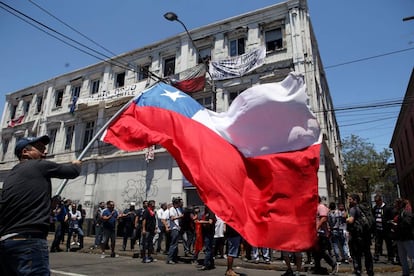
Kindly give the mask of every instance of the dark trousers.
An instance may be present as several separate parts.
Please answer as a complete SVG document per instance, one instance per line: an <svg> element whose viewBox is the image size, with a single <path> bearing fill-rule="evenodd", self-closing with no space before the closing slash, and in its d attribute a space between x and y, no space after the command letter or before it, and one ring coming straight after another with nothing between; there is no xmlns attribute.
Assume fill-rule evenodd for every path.
<svg viewBox="0 0 414 276"><path fill-rule="evenodd" d="M327 236L321 235L319 236L318 237L318 242L317 246L314 250L313 253L315 264L315 270L317 270L321 268L321 260L324 259L328 265L329 264L332 268L335 264L335 262L327 251L330 249L330 241Z"/></svg>
<svg viewBox="0 0 414 276"><path fill-rule="evenodd" d="M379 257L383 252L383 242L385 241L386 246L387 250L388 260L391 261L393 260L394 256L393 246L392 241L387 232L382 230L380 231L377 230L375 233L375 259L377 260Z"/></svg>
<svg viewBox="0 0 414 276"><path fill-rule="evenodd" d="M61 226L65 223L57 221L55 223L55 234L54 239L51 246L51 250L52 252L58 250L60 250L59 246L62 239L63 233L63 226Z"/></svg>
<svg viewBox="0 0 414 276"><path fill-rule="evenodd" d="M361 275L362 269L362 256L364 256L365 262L365 267L369 276L374 275L373 266L373 261L372 254L370 248L371 244L371 240L369 236L363 237L350 237L349 244L350 250L353 262L354 271L355 275Z"/></svg>

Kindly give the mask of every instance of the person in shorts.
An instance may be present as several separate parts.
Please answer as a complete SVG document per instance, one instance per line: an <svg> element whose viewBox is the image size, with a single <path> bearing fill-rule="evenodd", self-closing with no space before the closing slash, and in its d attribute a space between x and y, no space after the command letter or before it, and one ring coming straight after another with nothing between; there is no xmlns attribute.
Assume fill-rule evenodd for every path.
<svg viewBox="0 0 414 276"><path fill-rule="evenodd" d="M224 232L227 239L227 269L225 275L226 276L239 276L240 274L235 272L233 269L233 259L238 257L238 252L241 240L241 238L240 234L227 224L224 224Z"/></svg>

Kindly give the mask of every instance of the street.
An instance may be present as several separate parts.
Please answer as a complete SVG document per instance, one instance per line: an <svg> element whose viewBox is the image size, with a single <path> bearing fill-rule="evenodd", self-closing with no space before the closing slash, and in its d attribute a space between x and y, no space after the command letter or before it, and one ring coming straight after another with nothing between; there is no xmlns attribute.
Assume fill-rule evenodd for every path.
<svg viewBox="0 0 414 276"><path fill-rule="evenodd" d="M145 264L141 263L141 259L135 259L128 256L120 256L116 258L107 257L102 259L100 254L92 254L76 252L62 252L58 253L50 254L50 261L51 275L59 276L60 275L80 276L87 275L112 275L123 276L132 275L155 276L186 275L190 276L204 275L202 276L224 275L227 267L220 265L216 266L216 269L207 271L199 271L195 265L182 263L171 265L167 265L163 259L156 262ZM271 275L278 276L285 272L281 271L258 269L251 269L235 267L234 270L244 276L248 275L253 276ZM377 276L383 276L387 275L394 276L401 275L401 272L388 272L384 273L376 273ZM336 275L353 275L350 273L339 273ZM308 273L307 275L313 275Z"/></svg>

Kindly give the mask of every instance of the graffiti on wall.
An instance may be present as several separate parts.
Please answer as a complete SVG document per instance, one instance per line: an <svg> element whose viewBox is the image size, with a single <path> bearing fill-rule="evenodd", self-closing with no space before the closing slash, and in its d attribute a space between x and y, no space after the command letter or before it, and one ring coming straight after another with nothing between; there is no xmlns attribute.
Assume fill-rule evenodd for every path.
<svg viewBox="0 0 414 276"><path fill-rule="evenodd" d="M122 196L125 203L135 202L139 206L141 206L143 201L149 199L153 199L158 195L158 191L157 180L151 179L151 181L148 181L147 177L143 176L136 179L130 179L126 181L125 187L122 193Z"/></svg>

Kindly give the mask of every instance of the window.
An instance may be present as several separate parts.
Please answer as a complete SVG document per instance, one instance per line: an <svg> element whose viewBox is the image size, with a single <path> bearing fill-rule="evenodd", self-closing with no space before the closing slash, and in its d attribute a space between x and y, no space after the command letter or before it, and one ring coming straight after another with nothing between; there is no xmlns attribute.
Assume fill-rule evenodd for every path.
<svg viewBox="0 0 414 276"><path fill-rule="evenodd" d="M10 118L13 119L15 118L17 107L17 105L12 105L10 109Z"/></svg>
<svg viewBox="0 0 414 276"><path fill-rule="evenodd" d="M2 158L1 160L3 161L8 150L8 148L10 140L8 139L3 139L2 146Z"/></svg>
<svg viewBox="0 0 414 276"><path fill-rule="evenodd" d="M38 95L37 97L36 104L36 111L39 112L42 110L43 98L43 97Z"/></svg>
<svg viewBox="0 0 414 276"><path fill-rule="evenodd" d="M93 121L89 121L91 122L86 122L85 130L84 134L83 147L84 149L89 143L92 139L94 134L94 128L95 122Z"/></svg>
<svg viewBox="0 0 414 276"><path fill-rule="evenodd" d="M120 73L116 74L116 81L115 88L123 87L125 84L125 72Z"/></svg>
<svg viewBox="0 0 414 276"><path fill-rule="evenodd" d="M238 91L236 92L230 92L229 95L229 106L234 100L242 91Z"/></svg>
<svg viewBox="0 0 414 276"><path fill-rule="evenodd" d="M200 56L198 58L198 64L202 63L204 62L202 61L207 62L211 60L211 48L202 48L204 49L200 49L199 52ZM200 58L201 56L201 60Z"/></svg>
<svg viewBox="0 0 414 276"><path fill-rule="evenodd" d="M63 96L64 90L62 89L58 89L60 90L56 90L55 95L55 107L61 107L62 105Z"/></svg>
<svg viewBox="0 0 414 276"><path fill-rule="evenodd" d="M266 50L268 51L272 51L283 48L283 43L282 32L281 28L276 28L278 29L273 29L265 32L265 38Z"/></svg>
<svg viewBox="0 0 414 276"><path fill-rule="evenodd" d="M205 107L205 108L212 109L212 97L210 96L208 97L207 97L196 99L198 103Z"/></svg>
<svg viewBox="0 0 414 276"><path fill-rule="evenodd" d="M100 81L98 78L97 80L93 80L91 86L91 94L95 94L99 92L99 89Z"/></svg>
<svg viewBox="0 0 414 276"><path fill-rule="evenodd" d="M244 38L233 39L235 40L230 40L229 49L229 54L230 56L234 56L241 55L245 53L245 38L243 37Z"/></svg>
<svg viewBox="0 0 414 276"><path fill-rule="evenodd" d="M75 85L77 86L72 86L71 92L72 100L75 97L79 98L81 87L80 85Z"/></svg>
<svg viewBox="0 0 414 276"><path fill-rule="evenodd" d="M50 141L48 145L48 153L52 153L54 152L55 142L56 142L57 128L54 128L49 130L48 135L50 139Z"/></svg>
<svg viewBox="0 0 414 276"><path fill-rule="evenodd" d="M23 106L24 110L24 114L27 114L29 110L30 106L30 102L28 101L24 101L24 105Z"/></svg>
<svg viewBox="0 0 414 276"><path fill-rule="evenodd" d="M66 135L65 146L65 150L71 150L72 146L73 137L74 133L74 125L71 125L66 127Z"/></svg>
<svg viewBox="0 0 414 276"><path fill-rule="evenodd" d="M139 66L138 79L138 81L140 81L148 79L149 75L149 69L150 65L145 65L143 66Z"/></svg>
<svg viewBox="0 0 414 276"><path fill-rule="evenodd" d="M170 57L172 58L166 58L164 61L164 67L163 74L164 72L164 77L169 76L175 74L175 57Z"/></svg>

